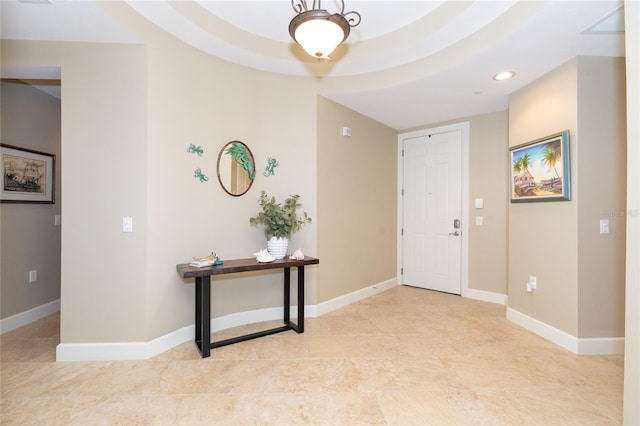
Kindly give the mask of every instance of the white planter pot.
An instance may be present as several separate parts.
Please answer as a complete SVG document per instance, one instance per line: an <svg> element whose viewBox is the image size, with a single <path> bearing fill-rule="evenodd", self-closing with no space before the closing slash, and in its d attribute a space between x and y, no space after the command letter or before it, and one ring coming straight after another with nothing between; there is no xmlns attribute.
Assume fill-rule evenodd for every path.
<svg viewBox="0 0 640 426"><path fill-rule="evenodd" d="M267 242L267 251L273 256L277 259L282 259L286 256L288 249L288 242L289 242L287 238L281 238L271 237Z"/></svg>

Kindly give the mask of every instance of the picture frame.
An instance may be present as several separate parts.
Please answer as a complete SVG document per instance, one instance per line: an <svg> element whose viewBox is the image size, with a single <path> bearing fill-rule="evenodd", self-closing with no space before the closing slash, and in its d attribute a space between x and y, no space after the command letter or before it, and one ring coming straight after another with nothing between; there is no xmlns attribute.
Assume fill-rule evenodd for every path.
<svg viewBox="0 0 640 426"><path fill-rule="evenodd" d="M55 204L55 155L25 148L0 143L0 165L3 178L0 190L0 203L30 203Z"/></svg>
<svg viewBox="0 0 640 426"><path fill-rule="evenodd" d="M511 171L510 175L511 185L511 203L550 201L569 201L571 197L570 171L569 132L567 130L510 148Z"/></svg>

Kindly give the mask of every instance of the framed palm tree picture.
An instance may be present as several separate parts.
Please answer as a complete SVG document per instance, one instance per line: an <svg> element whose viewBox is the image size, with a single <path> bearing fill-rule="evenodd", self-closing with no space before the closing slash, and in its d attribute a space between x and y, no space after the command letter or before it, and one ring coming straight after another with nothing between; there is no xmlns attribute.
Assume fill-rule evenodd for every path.
<svg viewBox="0 0 640 426"><path fill-rule="evenodd" d="M510 148L511 166L511 202L564 201L570 200L570 167L569 144L569 131L567 130L556 134Z"/></svg>

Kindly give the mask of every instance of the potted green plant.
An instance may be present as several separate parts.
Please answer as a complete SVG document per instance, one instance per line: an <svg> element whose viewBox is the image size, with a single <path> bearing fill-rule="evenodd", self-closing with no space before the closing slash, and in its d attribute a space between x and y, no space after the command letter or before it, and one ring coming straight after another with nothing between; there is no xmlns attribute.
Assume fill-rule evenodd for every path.
<svg viewBox="0 0 640 426"><path fill-rule="evenodd" d="M288 247L288 241L292 234L302 228L302 226L311 222L311 218L303 211L302 216L298 216L297 211L302 205L298 202L300 195L291 195L282 203L278 203L275 197L270 197L263 191L261 191L258 202L262 210L257 215L250 218L250 224L253 226L263 225L264 229L264 234L267 240L267 251L277 259L282 259L286 255Z"/></svg>

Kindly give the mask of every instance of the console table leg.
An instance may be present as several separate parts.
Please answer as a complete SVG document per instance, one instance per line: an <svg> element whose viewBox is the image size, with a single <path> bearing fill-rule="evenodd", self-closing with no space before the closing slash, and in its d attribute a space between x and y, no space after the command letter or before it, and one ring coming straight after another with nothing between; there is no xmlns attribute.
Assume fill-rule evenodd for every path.
<svg viewBox="0 0 640 426"><path fill-rule="evenodd" d="M195 340L202 357L205 358L210 356L211 345L210 326L210 276L206 276L202 277L197 277L195 284L196 311L195 326Z"/></svg>
<svg viewBox="0 0 640 426"><path fill-rule="evenodd" d="M298 266L297 269L298 293L298 302L297 307L298 321L297 326L298 328L297 333L304 333L304 272L304 266Z"/></svg>
<svg viewBox="0 0 640 426"><path fill-rule="evenodd" d="M288 325L290 324L290 268L284 268L284 299L283 303L284 315L284 323Z"/></svg>

